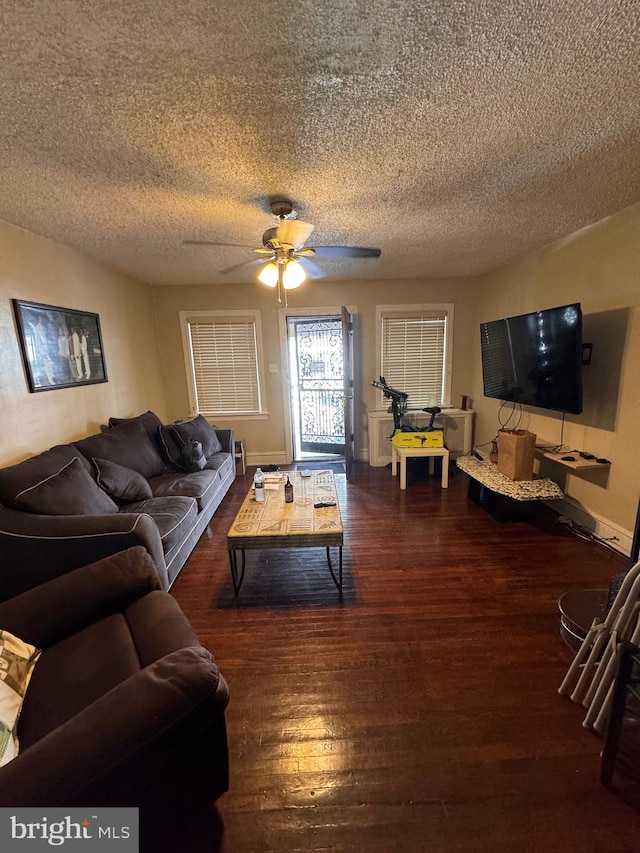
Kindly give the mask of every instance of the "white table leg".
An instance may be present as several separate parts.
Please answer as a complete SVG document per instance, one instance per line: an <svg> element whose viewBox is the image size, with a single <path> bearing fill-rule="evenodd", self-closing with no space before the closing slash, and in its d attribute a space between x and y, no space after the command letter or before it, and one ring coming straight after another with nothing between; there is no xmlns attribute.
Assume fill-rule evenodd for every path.
<svg viewBox="0 0 640 853"><path fill-rule="evenodd" d="M406 487L406 467L407 457L405 454L401 454L400 463L400 489L405 491Z"/></svg>
<svg viewBox="0 0 640 853"><path fill-rule="evenodd" d="M445 489L448 488L449 461L449 451L445 449L442 454L442 469L441 484L441 488Z"/></svg>
<svg viewBox="0 0 640 853"><path fill-rule="evenodd" d="M395 478L397 469L397 458L395 445L392 444L391 449L391 453L392 457L391 462L391 472L393 477Z"/></svg>

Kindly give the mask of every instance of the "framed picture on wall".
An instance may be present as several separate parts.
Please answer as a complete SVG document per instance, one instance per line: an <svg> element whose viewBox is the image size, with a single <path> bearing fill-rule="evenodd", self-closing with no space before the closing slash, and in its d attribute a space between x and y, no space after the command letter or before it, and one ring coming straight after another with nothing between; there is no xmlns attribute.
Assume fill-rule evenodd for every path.
<svg viewBox="0 0 640 853"><path fill-rule="evenodd" d="M104 356L99 317L93 313L13 299L13 305L28 385L31 392L35 392L104 382L108 382Z"/></svg>

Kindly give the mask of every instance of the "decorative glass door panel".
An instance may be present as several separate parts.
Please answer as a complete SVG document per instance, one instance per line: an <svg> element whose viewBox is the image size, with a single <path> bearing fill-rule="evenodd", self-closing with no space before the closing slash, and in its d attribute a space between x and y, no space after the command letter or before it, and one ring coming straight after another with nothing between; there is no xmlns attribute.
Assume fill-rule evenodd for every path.
<svg viewBox="0 0 640 853"><path fill-rule="evenodd" d="M316 318L310 319L289 318L289 335L293 414L297 424L300 450L307 453L325 453L343 455L345 450L344 387L343 364L343 345L342 324L339 318Z"/></svg>

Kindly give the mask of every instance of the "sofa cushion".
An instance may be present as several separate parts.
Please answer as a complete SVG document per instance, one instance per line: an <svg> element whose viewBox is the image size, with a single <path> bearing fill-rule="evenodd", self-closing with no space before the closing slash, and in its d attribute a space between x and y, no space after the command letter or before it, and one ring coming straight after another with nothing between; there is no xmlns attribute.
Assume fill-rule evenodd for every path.
<svg viewBox="0 0 640 853"><path fill-rule="evenodd" d="M89 460L96 458L105 459L135 470L147 479L157 475L163 472L165 465L153 440L140 422L135 421L131 423L124 423L106 431L75 442L76 448Z"/></svg>
<svg viewBox="0 0 640 853"><path fill-rule="evenodd" d="M140 513L147 514L152 517L156 524L161 538L163 550L165 555L177 544L184 540L195 523L198 513L197 501L191 497L176 496L174 497L156 497L143 501L128 504L122 511L129 513Z"/></svg>
<svg viewBox="0 0 640 853"><path fill-rule="evenodd" d="M209 458L207 461L206 469L209 470L217 471L220 475L223 478L235 472L235 457L231 454L224 451Z"/></svg>
<svg viewBox="0 0 640 853"><path fill-rule="evenodd" d="M138 472L117 463L105 459L93 458L92 461L95 467L97 483L103 489L119 504L125 504L153 497L152 491L147 480Z"/></svg>
<svg viewBox="0 0 640 853"><path fill-rule="evenodd" d="M17 724L21 711L26 690L31 678L35 664L40 655L40 651L6 631L0 629L0 767L6 764L18 755L19 747Z"/></svg>
<svg viewBox="0 0 640 853"><path fill-rule="evenodd" d="M16 501L18 508L42 515L97 515L117 513L118 507L105 491L100 488L83 466L80 458L76 456L59 471L16 495Z"/></svg>
<svg viewBox="0 0 640 853"><path fill-rule="evenodd" d="M139 657L124 613L116 613L99 620L61 640L42 652L28 691L19 723L19 735L24 750L68 721L103 695L141 669Z"/></svg>
<svg viewBox="0 0 640 853"><path fill-rule="evenodd" d="M168 474L152 479L149 483L155 497L175 497L179 496L196 498L199 512L207 505L220 484L220 477L217 471L208 469L196 472Z"/></svg>
<svg viewBox="0 0 640 853"><path fill-rule="evenodd" d="M73 445L59 445L14 465L0 469L0 504L15 509L19 508L15 497L22 491L40 482L47 477L58 472L68 463L79 456L78 452ZM89 472L91 467L88 461L81 457L82 466Z"/></svg>
<svg viewBox="0 0 640 853"><path fill-rule="evenodd" d="M223 450L215 430L203 415L199 415L191 420L183 422L178 422L172 425L174 430L182 441L183 447L189 438L201 443L205 457L209 457Z"/></svg>

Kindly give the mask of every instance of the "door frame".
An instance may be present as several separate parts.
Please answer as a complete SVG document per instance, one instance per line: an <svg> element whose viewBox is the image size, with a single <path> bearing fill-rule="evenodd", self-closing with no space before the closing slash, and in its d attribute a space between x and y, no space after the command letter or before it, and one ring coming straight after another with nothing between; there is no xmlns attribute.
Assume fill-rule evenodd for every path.
<svg viewBox="0 0 640 853"><path fill-rule="evenodd" d="M287 318L292 317L319 317L330 316L340 320L342 312L342 305L336 306L327 306L296 308L290 306L278 309L280 348L280 358L283 394L283 407L285 438L285 449L287 464L291 464L293 460L293 429L290 394L287 328ZM357 307L346 305L347 309L353 318L357 311ZM356 383L354 379L354 396ZM355 375L355 364L352 365Z"/></svg>

